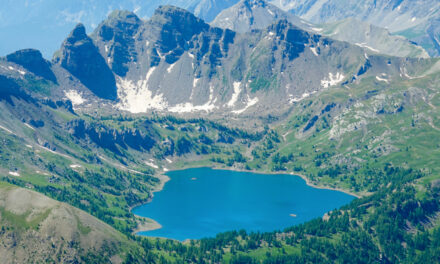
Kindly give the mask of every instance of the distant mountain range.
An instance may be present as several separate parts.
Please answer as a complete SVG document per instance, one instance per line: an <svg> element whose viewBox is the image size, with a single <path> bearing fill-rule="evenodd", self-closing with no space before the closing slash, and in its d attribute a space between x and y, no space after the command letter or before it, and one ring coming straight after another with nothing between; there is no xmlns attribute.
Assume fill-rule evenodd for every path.
<svg viewBox="0 0 440 264"><path fill-rule="evenodd" d="M137 0L111 1L89 1L61 2L52 0L34 1L29 2L24 0L14 1L9 0L4 3L0 13L0 35L9 41L0 46L0 55L5 55L18 49L27 48L35 48L40 49L46 58L50 58L62 40L75 24L80 22L84 24L87 30L94 30L99 23L115 9L128 10L132 11L141 18L145 19L151 17L159 5L171 4L188 10L209 23L222 11L239 2L238 0L159 0L143 1ZM440 35L439 31L440 17L440 3L435 0L413 1L408 0L398 1L385 0L379 1L367 0L360 5L358 1L350 0L334 0L328 1L306 0L272 0L271 3L283 10L315 24L331 23L349 18L354 18L388 30L394 34L401 35L419 44L432 56L438 56L440 51ZM275 18L281 18L278 13Z"/></svg>
<svg viewBox="0 0 440 264"><path fill-rule="evenodd" d="M318 0L271 0L270 2L282 9L314 23L325 23L334 22L352 17L372 24L387 29L394 34L405 36L409 39L418 43L427 50L431 56L440 56L440 2L436 0L367 0L363 1L351 0L332 0L328 1Z"/></svg>
<svg viewBox="0 0 440 264"><path fill-rule="evenodd" d="M385 29L366 23L354 18L349 18L332 23L322 24L313 24L282 10L277 7L262 0L243 0L233 6L222 11L210 25L231 29L238 32L249 32L254 29L264 29L275 21L282 19L286 19L291 23L305 30L324 35L342 41L346 41L359 46L367 48L374 52L389 55L403 57L429 57L428 53L421 47L413 43L401 36L392 35Z"/></svg>

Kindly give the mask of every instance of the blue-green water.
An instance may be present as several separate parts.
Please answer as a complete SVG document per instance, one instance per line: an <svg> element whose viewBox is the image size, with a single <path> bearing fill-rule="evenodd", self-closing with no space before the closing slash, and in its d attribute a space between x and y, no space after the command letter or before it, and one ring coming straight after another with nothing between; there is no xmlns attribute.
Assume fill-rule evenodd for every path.
<svg viewBox="0 0 440 264"><path fill-rule="evenodd" d="M196 168L184 170L168 172L170 179L165 185L162 191L155 193L152 202L138 207L133 210L134 214L154 219L162 225L161 229L144 232L140 232L141 235L170 238L179 240L196 239L215 236L219 232L244 229L248 231L269 231L280 230L322 216L327 212L349 203L354 197L341 192L323 189L318 189L308 186L304 180L298 176L278 174L261 174L222 170L215 170L208 168Z"/></svg>

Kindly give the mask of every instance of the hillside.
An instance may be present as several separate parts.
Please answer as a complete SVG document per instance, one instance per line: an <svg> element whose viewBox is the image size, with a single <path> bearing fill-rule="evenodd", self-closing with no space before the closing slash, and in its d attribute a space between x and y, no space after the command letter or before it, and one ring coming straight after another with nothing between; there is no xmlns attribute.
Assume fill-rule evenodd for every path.
<svg viewBox="0 0 440 264"><path fill-rule="evenodd" d="M75 26L50 62L36 49L19 50L0 59L0 222L2 226L0 254L12 262L182 263L434 263L440 258L439 142L440 136L440 60L436 58L407 58L378 54L364 45L356 45L304 30L283 19L249 32L237 32L212 26L184 9L163 5L146 21L129 11L113 11L89 36L83 24ZM133 232L145 226L147 220L136 217L131 211L134 206L149 202L164 183L163 173L170 170L202 166L261 172L300 174L312 185L355 193L360 198L315 220L283 230L266 233L226 232L214 238L183 242L134 236ZM326 27L327 34L347 23Z"/></svg>
<svg viewBox="0 0 440 264"><path fill-rule="evenodd" d="M67 204L56 201L34 191L3 183L0 183L0 215L1 219L0 246L0 253L3 263L35 263L52 262L63 263L82 262L94 259L100 262L122 263L127 250L131 247L135 248L135 245L130 242L121 234L108 225L84 212Z"/></svg>

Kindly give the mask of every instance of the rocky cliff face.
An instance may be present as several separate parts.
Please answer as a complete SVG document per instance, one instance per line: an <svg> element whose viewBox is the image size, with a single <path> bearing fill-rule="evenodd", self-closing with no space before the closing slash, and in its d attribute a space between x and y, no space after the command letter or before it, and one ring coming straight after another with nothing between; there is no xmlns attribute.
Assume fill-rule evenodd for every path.
<svg viewBox="0 0 440 264"><path fill-rule="evenodd" d="M57 82L56 78L54 74L51 69L51 65L49 61L45 60L39 50L31 49L23 49L25 50L20 50L6 56L7 60L16 64L20 65L27 70L41 77L53 82Z"/></svg>
<svg viewBox="0 0 440 264"><path fill-rule="evenodd" d="M88 140L94 143L101 148L108 149L118 154L121 154L119 148L127 149L129 147L139 151L143 150L148 151L154 146L155 140L150 136L140 132L139 129L123 130L110 129L102 125L94 124L89 124L79 118L78 120L73 120L67 123L66 129L74 136L79 139Z"/></svg>
<svg viewBox="0 0 440 264"><path fill-rule="evenodd" d="M60 50L55 55L53 61L60 65L81 81L88 88L99 97L112 100L116 100L116 90L115 79L113 73L108 66L106 62L93 42L86 34L85 28L82 24L78 24L73 30L69 36L62 45Z"/></svg>
<svg viewBox="0 0 440 264"><path fill-rule="evenodd" d="M120 76L125 76L128 70L129 64L130 62L134 62L137 55L135 44L135 37L139 29L143 23L135 14L127 11L115 11L110 14L109 18L100 24L94 32L92 37L97 40L101 54L103 55L113 72Z"/></svg>

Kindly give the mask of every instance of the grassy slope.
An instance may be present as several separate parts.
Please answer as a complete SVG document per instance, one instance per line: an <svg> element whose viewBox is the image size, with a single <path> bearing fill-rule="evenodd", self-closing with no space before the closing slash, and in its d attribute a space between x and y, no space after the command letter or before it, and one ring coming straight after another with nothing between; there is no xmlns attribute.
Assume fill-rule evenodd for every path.
<svg viewBox="0 0 440 264"><path fill-rule="evenodd" d="M121 262L125 257L126 253L132 249L136 249L136 245L128 240L124 235L118 232L108 225L86 213L69 205L55 201L37 192L0 182L0 215L1 219L0 246L0 254L4 263L32 263L55 262L84 261L88 258L92 257L103 262L111 260L115 263Z"/></svg>

